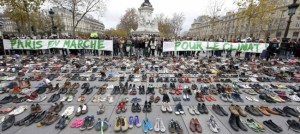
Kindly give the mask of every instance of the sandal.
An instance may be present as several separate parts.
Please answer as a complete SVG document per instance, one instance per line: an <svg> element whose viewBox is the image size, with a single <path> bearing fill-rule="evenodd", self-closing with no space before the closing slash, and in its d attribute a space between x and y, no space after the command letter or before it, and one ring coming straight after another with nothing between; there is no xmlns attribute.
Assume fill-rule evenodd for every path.
<svg viewBox="0 0 300 134"><path fill-rule="evenodd" d="M157 96L154 101L154 103L158 103L160 100L160 98L161 97Z"/></svg>

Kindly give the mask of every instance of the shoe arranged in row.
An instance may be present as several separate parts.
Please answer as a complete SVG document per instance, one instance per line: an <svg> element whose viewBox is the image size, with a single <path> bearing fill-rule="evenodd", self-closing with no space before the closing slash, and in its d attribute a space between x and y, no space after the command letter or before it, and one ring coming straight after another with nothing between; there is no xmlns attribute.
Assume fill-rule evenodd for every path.
<svg viewBox="0 0 300 134"><path fill-rule="evenodd" d="M128 122L129 126L128 126L130 129L134 127L132 126L135 126L139 128L140 126L141 128L141 124L138 116L137 115L135 116L129 116Z"/></svg>
<svg viewBox="0 0 300 134"><path fill-rule="evenodd" d="M231 113L236 115L239 116L239 115L245 117L247 116L247 113L238 105L231 104L231 107L230 105L229 110Z"/></svg>
<svg viewBox="0 0 300 134"><path fill-rule="evenodd" d="M67 101L68 102L72 102L72 101L74 97L73 95L69 94L65 94L61 100L59 101L66 102Z"/></svg>
<svg viewBox="0 0 300 134"><path fill-rule="evenodd" d="M14 125L15 121L15 115L11 115L3 121L2 126L2 131L4 131L8 129Z"/></svg>
<svg viewBox="0 0 300 134"><path fill-rule="evenodd" d="M65 128L68 124L70 122L70 118L67 116L62 116L59 120L57 124L55 126L56 129L61 129L61 130Z"/></svg>
<svg viewBox="0 0 300 134"><path fill-rule="evenodd" d="M114 131L116 132L120 132L121 131L126 132L127 131L129 127L126 117L123 117L119 116L121 117L117 117L114 124Z"/></svg>
<svg viewBox="0 0 300 134"><path fill-rule="evenodd" d="M192 118L190 121L190 123L189 127L192 132L195 132L202 133L202 128L198 119L196 118Z"/></svg>
<svg viewBox="0 0 300 134"><path fill-rule="evenodd" d="M212 109L215 113L221 116L228 116L228 113L225 111L223 107L217 104L218 105L213 104Z"/></svg>
<svg viewBox="0 0 300 134"><path fill-rule="evenodd" d="M105 107L103 103L100 103L97 111L97 115L100 115L104 113L105 111Z"/></svg>
<svg viewBox="0 0 300 134"><path fill-rule="evenodd" d="M216 133L220 132L220 128L216 121L215 122L214 116L211 115L209 120L208 121L208 125L211 131L215 133Z"/></svg>
<svg viewBox="0 0 300 134"><path fill-rule="evenodd" d="M161 111L164 113L167 112L172 113L173 112L170 102L163 102L161 107Z"/></svg>
<svg viewBox="0 0 300 134"><path fill-rule="evenodd" d="M29 108L28 107L27 105L23 105L21 106L20 106L9 113L8 115L18 115L22 113Z"/></svg>
<svg viewBox="0 0 300 134"><path fill-rule="evenodd" d="M110 125L110 124L107 118L106 118L103 120L102 121L99 117L94 126L96 131L101 131L101 133L107 130Z"/></svg>
<svg viewBox="0 0 300 134"><path fill-rule="evenodd" d="M232 129L236 131L242 130L243 131L248 131L247 127L245 126L241 120L239 115L236 115L232 113L229 119L229 123Z"/></svg>
<svg viewBox="0 0 300 134"><path fill-rule="evenodd" d="M138 113L141 112L141 107L139 103L132 103L131 111L134 113Z"/></svg>
<svg viewBox="0 0 300 134"><path fill-rule="evenodd" d="M122 102L124 101L121 102L117 105L116 112L118 114L122 113L121 112L125 113L127 110L126 102Z"/></svg>
<svg viewBox="0 0 300 134"><path fill-rule="evenodd" d="M260 123L256 121L255 121L252 119L247 119L246 121L246 125L251 129L256 132L264 132L265 131L265 127Z"/></svg>
<svg viewBox="0 0 300 134"><path fill-rule="evenodd" d="M156 132L160 132L164 133L166 130L166 128L163 122L162 118L156 118L156 123L155 121L154 129Z"/></svg>
<svg viewBox="0 0 300 134"><path fill-rule="evenodd" d="M149 101L145 101L143 109L144 114L145 113L150 113L152 111L152 107L151 104L153 104Z"/></svg>
<svg viewBox="0 0 300 134"><path fill-rule="evenodd" d="M192 115L200 115L200 112L193 106L189 106L188 109L189 113Z"/></svg>
<svg viewBox="0 0 300 134"><path fill-rule="evenodd" d="M168 128L170 133L174 133L183 134L183 129L179 123L179 122L172 119L169 121L169 123Z"/></svg>
<svg viewBox="0 0 300 134"><path fill-rule="evenodd" d="M160 97L158 96L155 97L154 95L151 95L149 99L150 102L153 103L158 103L160 101Z"/></svg>
<svg viewBox="0 0 300 134"><path fill-rule="evenodd" d="M267 121L263 121L263 124L271 130L278 133L282 132L283 130L281 127L276 124L271 120L265 120Z"/></svg>
<svg viewBox="0 0 300 134"><path fill-rule="evenodd" d="M183 115L185 113L183 107L180 102L175 106L175 114L178 115L182 114Z"/></svg>
<svg viewBox="0 0 300 134"><path fill-rule="evenodd" d="M52 94L50 98L49 98L47 102L49 103L58 101L60 98L60 94Z"/></svg>
<svg viewBox="0 0 300 134"><path fill-rule="evenodd" d="M78 107L75 115L78 116L86 114L88 112L88 108L86 104L82 104L84 105L79 105Z"/></svg>
<svg viewBox="0 0 300 134"><path fill-rule="evenodd" d="M209 112L205 104L204 103L200 104L202 103L198 103L197 108L198 111L202 114L208 114Z"/></svg>
<svg viewBox="0 0 300 134"><path fill-rule="evenodd" d="M153 129L153 125L151 121L147 118L143 120L143 124L142 127L143 125L142 129L143 127L143 132L146 133L149 131L152 131Z"/></svg>
<svg viewBox="0 0 300 134"><path fill-rule="evenodd" d="M82 125L81 124L80 128L81 131L88 130L89 130L93 128L95 123L94 124L95 120L94 122L94 116L86 116L84 119L84 121Z"/></svg>

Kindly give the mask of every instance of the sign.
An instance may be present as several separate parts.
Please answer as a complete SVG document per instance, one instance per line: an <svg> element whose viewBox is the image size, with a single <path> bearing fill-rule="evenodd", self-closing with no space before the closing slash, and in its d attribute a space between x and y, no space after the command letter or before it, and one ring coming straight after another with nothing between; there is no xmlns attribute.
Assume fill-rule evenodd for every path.
<svg viewBox="0 0 300 134"><path fill-rule="evenodd" d="M270 45L267 43L256 43L252 42L246 43L241 43L221 42L212 42L194 41L178 41L174 42L164 42L163 47L163 52L174 51L202 51L221 50L234 50L243 52L262 53L263 50L268 49L266 48Z"/></svg>
<svg viewBox="0 0 300 134"><path fill-rule="evenodd" d="M96 32L91 32L90 35L90 37L98 37L98 33Z"/></svg>
<svg viewBox="0 0 300 134"><path fill-rule="evenodd" d="M15 39L13 40L3 40L4 48L4 49L8 50L9 49L16 49L35 50L44 49L57 48L76 49L91 49L100 50L113 51L113 42L112 40L108 40L84 39L44 39L37 40L29 39Z"/></svg>

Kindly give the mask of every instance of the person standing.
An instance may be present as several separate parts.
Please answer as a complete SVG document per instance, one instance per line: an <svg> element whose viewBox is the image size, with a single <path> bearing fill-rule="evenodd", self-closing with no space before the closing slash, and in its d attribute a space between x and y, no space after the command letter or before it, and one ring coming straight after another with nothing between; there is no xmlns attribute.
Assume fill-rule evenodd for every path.
<svg viewBox="0 0 300 134"><path fill-rule="evenodd" d="M157 50L158 56L161 56L162 52L162 39L159 38L157 41Z"/></svg>
<svg viewBox="0 0 300 134"><path fill-rule="evenodd" d="M143 56L143 52L145 47L145 44L143 38L139 38L138 42L139 46L139 52L140 52L139 56Z"/></svg>
<svg viewBox="0 0 300 134"><path fill-rule="evenodd" d="M131 56L132 52L131 54L132 50L132 40L131 39L127 39L126 44L126 56Z"/></svg>
<svg viewBox="0 0 300 134"><path fill-rule="evenodd" d="M273 42L270 42L268 47L267 48L267 57L266 59L268 62L270 58L274 57L277 50L279 46L279 44L276 38L275 38L271 41Z"/></svg>
<svg viewBox="0 0 300 134"><path fill-rule="evenodd" d="M151 51L150 55L154 57L155 55L156 46L157 42L154 38L151 38L150 43L150 53Z"/></svg>
<svg viewBox="0 0 300 134"><path fill-rule="evenodd" d="M286 58L289 59L290 59L293 53L294 48L296 44L294 40L289 40L291 41L287 44L286 49L287 49L286 52Z"/></svg>
<svg viewBox="0 0 300 134"><path fill-rule="evenodd" d="M149 42L147 38L146 37L144 41L145 43L144 52L144 56L148 57L149 56L148 51L148 47L150 42Z"/></svg>
<svg viewBox="0 0 300 134"><path fill-rule="evenodd" d="M117 37L116 36L113 40L113 56L117 56L118 54L119 41Z"/></svg>
<svg viewBox="0 0 300 134"><path fill-rule="evenodd" d="M120 56L123 57L124 55L124 51L123 50L124 44L125 42L123 38L121 36L120 41L119 48Z"/></svg>

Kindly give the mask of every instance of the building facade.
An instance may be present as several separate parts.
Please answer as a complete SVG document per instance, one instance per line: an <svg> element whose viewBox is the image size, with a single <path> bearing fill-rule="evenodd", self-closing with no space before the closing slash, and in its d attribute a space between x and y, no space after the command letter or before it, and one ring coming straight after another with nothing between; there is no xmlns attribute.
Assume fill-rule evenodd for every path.
<svg viewBox="0 0 300 134"><path fill-rule="evenodd" d="M88 34L92 32L97 32L98 34L102 34L104 30L105 27L103 23L95 19L94 19L90 16L86 17L84 17L80 22L75 30L77 35L80 34ZM72 19L71 14L68 10L60 8L54 7L53 10L55 14L55 15L59 16L62 21L64 27L60 32L61 35L71 35L72 33ZM3 14L0 14L0 21L3 22L3 27L2 32L5 34L18 34L18 30L17 26L15 22L11 20ZM43 12L47 15L49 15L47 11ZM51 29L48 30L51 31Z"/></svg>
<svg viewBox="0 0 300 134"><path fill-rule="evenodd" d="M244 39L250 36L249 33L249 29L247 21L241 17L240 13L242 9L241 9L236 12L227 12L225 16L217 18L213 24L209 16L201 16L194 20L189 31L188 36L192 37L199 40L207 40L213 36L215 40L221 38L225 40L238 39ZM269 13L271 17L265 25L260 25L258 24L250 29L252 34L255 39L260 39L275 38L283 38L289 16L288 13L288 8L287 6L291 4L293 0L288 0L277 8ZM300 38L299 34L300 30L300 6L297 10L295 15L293 16L288 35L288 38L294 39L298 39ZM259 21L255 23L260 23Z"/></svg>

